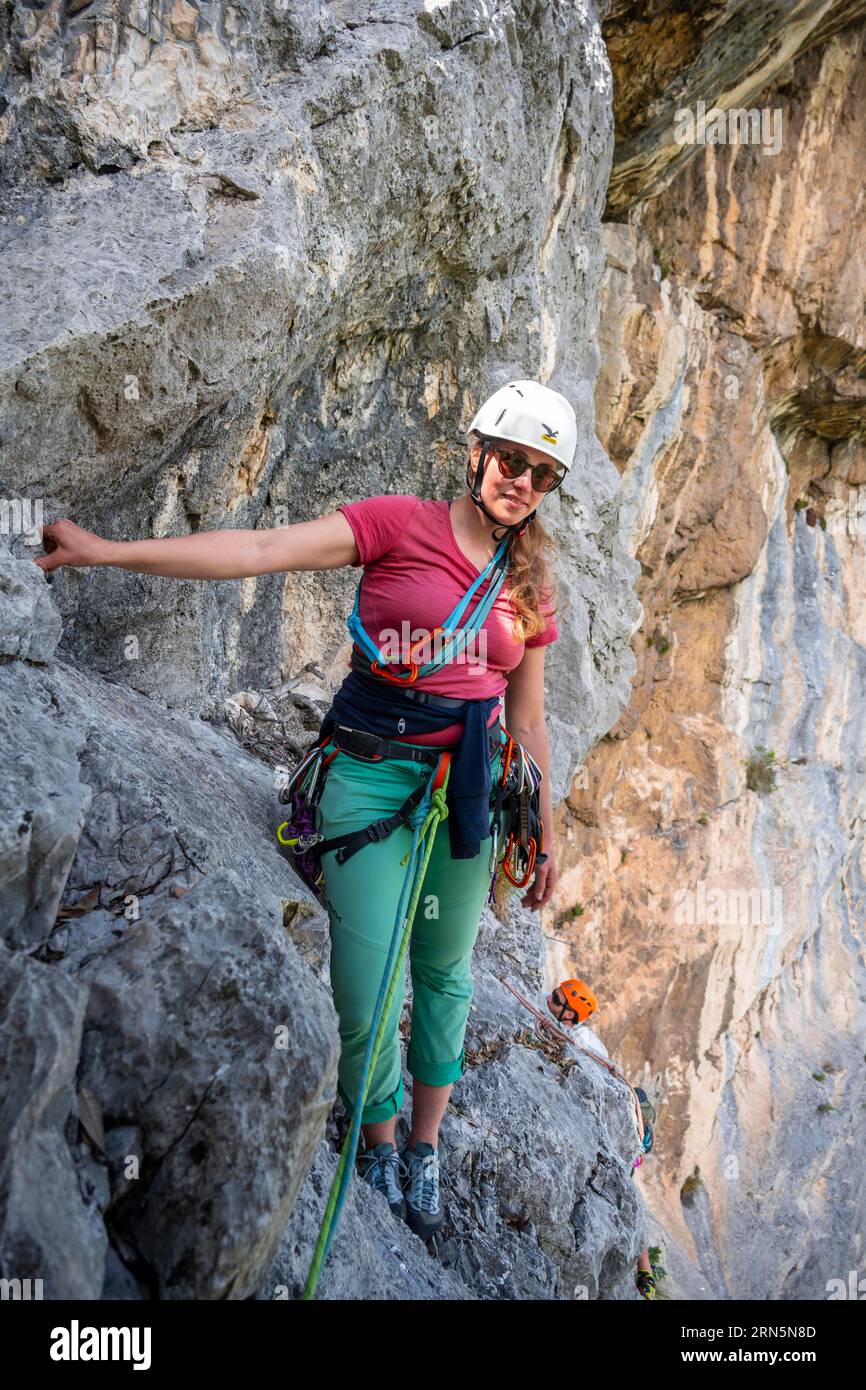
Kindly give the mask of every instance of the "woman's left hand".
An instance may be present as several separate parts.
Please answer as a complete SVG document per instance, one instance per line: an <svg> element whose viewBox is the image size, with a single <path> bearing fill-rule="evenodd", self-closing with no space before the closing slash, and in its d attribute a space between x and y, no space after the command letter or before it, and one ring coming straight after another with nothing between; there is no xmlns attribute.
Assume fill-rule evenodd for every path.
<svg viewBox="0 0 866 1390"><path fill-rule="evenodd" d="M532 910L537 910L543 906L550 900L555 885L559 877L558 869L554 855L548 851L548 858L536 868L534 878L520 904Z"/></svg>

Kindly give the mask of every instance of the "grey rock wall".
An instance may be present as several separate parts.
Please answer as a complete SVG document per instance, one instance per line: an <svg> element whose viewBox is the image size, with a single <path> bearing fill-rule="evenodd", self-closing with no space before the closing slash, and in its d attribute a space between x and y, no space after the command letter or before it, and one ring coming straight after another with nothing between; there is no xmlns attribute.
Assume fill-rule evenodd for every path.
<svg viewBox="0 0 866 1390"><path fill-rule="evenodd" d="M279 818L272 766L243 749L230 731L173 713L137 693L44 654L45 661L10 659L0 667L0 703L27 765L43 772L3 782L2 822L9 832L20 826L16 855L3 854L0 907L6 940L0 955L4 1073L0 1167L0 1272L7 1278L42 1277L47 1298L195 1299L300 1297L346 1124L335 1094L339 1039L328 984L327 918L277 851L273 831ZM511 903L505 922L486 910L475 956L476 997L465 1042L470 1066L454 1094L442 1132L454 1212L435 1262L375 1192L356 1182L318 1296L329 1298L596 1298L626 1273L641 1246L644 1209L629 1172L638 1141L629 1091L590 1060L566 1061L531 1035L531 1018L501 982L504 975L540 1002L543 996L543 944L534 915ZM47 585L29 560L6 559L27 592ZM303 699L286 725L291 743L303 741L311 713ZM22 883L39 884L41 912L23 910ZM73 790L52 800L52 784Z"/></svg>
<svg viewBox="0 0 866 1390"><path fill-rule="evenodd" d="M567 771L617 717L634 666L627 640L640 614L629 592L636 572L618 537L618 480L594 433L596 287L604 266L599 224L611 156L610 75L596 11L565 5L463 3L432 9L422 4L253 6L241 22L232 6L186 6L167 7L148 51L136 7L107 5L93 64L81 56L96 20L92 5L73 15L17 10L15 59L7 72L5 171L14 193L0 230L7 281L0 395L3 483L9 494L43 498L47 521L63 514L111 538L174 535L226 526L267 527L324 515L343 501L384 490L456 497L465 487L466 425L483 397L512 376L541 376L565 392L578 411L579 446L571 479L544 508L560 542L566 607L550 692L557 794L563 794ZM344 624L354 575L270 576L216 585L93 569L51 580L65 622L62 655L186 712L213 716L231 689L276 685L312 659L334 680L345 670ZM37 116L48 126L38 157L33 128Z"/></svg>
<svg viewBox="0 0 866 1390"><path fill-rule="evenodd" d="M543 377L573 400L580 429L575 469L549 507L566 601L548 683L555 798L586 750L612 725L628 696L635 567L619 535L619 482L594 433L595 296L603 261L598 228L612 151L610 74L595 7L530 3L227 5L60 4L7 6L0 131L4 337L0 373L0 494L118 539L288 524L380 490L456 496L464 489L465 427L481 398L514 375ZM56 1000L52 1035L9 1054L0 1173L0 1268L23 1278L35 1258L49 1298L197 1299L300 1296L345 1122L334 1100L339 1034L328 990L326 919L276 850L273 766L287 752L256 741L257 691L269 693L293 755L306 743L346 666L345 624L357 575L329 572L199 584L100 568L40 575L21 535L2 556L0 717L13 748L3 792L0 912L7 1025L26 1038L45 999ZM476 953L476 1001L466 1042L472 1060L442 1127L454 1212L434 1261L374 1192L354 1184L320 1297L599 1298L625 1276L644 1240L644 1209L629 1169L638 1144L628 1091L595 1064L542 1049L500 974L541 999L543 944L536 917L512 905L505 923L486 912ZM37 1156L50 1208L23 1182Z"/></svg>

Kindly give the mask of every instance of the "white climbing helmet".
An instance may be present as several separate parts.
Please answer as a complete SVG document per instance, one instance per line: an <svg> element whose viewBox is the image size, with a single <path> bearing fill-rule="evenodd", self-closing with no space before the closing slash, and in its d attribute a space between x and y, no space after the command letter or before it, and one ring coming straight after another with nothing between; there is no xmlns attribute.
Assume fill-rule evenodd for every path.
<svg viewBox="0 0 866 1390"><path fill-rule="evenodd" d="M486 438L496 438L530 446L546 453L568 469L572 466L577 444L576 416L572 406L562 394L536 381L519 380L510 382L500 388L481 405L468 428L467 434L476 433Z"/></svg>

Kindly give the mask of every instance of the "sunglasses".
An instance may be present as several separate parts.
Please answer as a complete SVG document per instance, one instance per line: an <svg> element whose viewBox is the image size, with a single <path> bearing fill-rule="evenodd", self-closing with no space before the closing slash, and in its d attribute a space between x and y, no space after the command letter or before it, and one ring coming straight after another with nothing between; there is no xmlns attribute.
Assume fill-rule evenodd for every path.
<svg viewBox="0 0 866 1390"><path fill-rule="evenodd" d="M577 1021L577 1015L564 998L559 997L559 989L552 991L552 997L553 1003L560 1011L556 1016L560 1022L566 1022ZM565 1019L566 1011L572 1015L572 1019Z"/></svg>
<svg viewBox="0 0 866 1390"><path fill-rule="evenodd" d="M492 441L488 441L497 459L500 472L503 476L513 480L521 476L527 469L531 469L533 489L537 491L546 492L551 491L561 484L565 477L565 471L558 471L545 463L533 465L521 451L498 446Z"/></svg>

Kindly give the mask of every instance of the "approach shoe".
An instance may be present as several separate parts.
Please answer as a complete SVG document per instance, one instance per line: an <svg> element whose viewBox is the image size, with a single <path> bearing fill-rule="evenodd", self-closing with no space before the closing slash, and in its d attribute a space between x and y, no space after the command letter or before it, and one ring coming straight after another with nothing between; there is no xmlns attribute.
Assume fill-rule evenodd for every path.
<svg viewBox="0 0 866 1390"><path fill-rule="evenodd" d="M424 1142L417 1142L413 1147L404 1147L401 1155L407 1171L403 1186L406 1203L406 1223L422 1240L427 1241L444 1221L444 1215L439 1198L440 1175L438 1153L438 1148Z"/></svg>
<svg viewBox="0 0 866 1390"><path fill-rule="evenodd" d="M357 1159L357 1165L361 1178L376 1190L382 1192L386 1197L394 1215L402 1219L406 1219L406 1204L401 1188L405 1166L395 1145L384 1140L370 1150L362 1152Z"/></svg>

